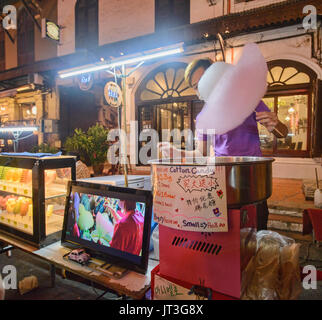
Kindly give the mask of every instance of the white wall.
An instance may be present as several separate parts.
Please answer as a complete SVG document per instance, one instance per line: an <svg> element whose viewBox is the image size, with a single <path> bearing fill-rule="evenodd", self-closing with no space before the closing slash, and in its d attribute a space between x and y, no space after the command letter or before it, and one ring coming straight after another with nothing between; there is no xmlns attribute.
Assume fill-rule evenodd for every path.
<svg viewBox="0 0 322 320"><path fill-rule="evenodd" d="M103 45L108 43L115 42L148 34L154 32L154 1L150 0L99 0L99 45Z"/></svg>
<svg viewBox="0 0 322 320"><path fill-rule="evenodd" d="M148 34L154 32L154 1L150 0L99 0L98 16L99 24L99 45L102 45ZM75 50L75 7L77 0L58 0L58 24L62 26L63 28L61 32L61 41L58 47L58 55L60 56L73 53Z"/></svg>
<svg viewBox="0 0 322 320"><path fill-rule="evenodd" d="M273 162L273 177L276 178L300 179L315 179L315 168L319 168L318 169L319 176L321 180L322 174L322 166L321 159L301 158L275 158L275 162Z"/></svg>
<svg viewBox="0 0 322 320"><path fill-rule="evenodd" d="M207 1L207 0L202 1L200 0L190 0L190 23L195 23L206 20L214 18L222 15L223 13L223 0L219 0L217 4L210 7Z"/></svg>
<svg viewBox="0 0 322 320"><path fill-rule="evenodd" d="M231 0L231 13L233 13L245 11L253 9L260 7L283 2L288 1L286 0L259 0L244 2L235 4L235 0Z"/></svg>
<svg viewBox="0 0 322 320"><path fill-rule="evenodd" d="M228 0L217 0L215 5L209 7L208 0L190 0L190 23L195 23L209 19L210 19L231 13L241 12L253 9L264 6L267 6L273 4L288 1L286 0L258 0L239 3L235 4L235 0L230 0L230 9Z"/></svg>
<svg viewBox="0 0 322 320"><path fill-rule="evenodd" d="M61 31L61 39L60 44L58 47L58 56L70 54L75 51L75 5L78 0L58 0L57 8L58 14L58 24L63 27Z"/></svg>

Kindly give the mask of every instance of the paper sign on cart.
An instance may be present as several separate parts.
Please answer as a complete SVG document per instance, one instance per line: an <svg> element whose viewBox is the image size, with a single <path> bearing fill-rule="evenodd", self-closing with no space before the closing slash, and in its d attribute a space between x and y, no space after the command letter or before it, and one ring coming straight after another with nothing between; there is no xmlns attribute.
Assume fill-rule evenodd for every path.
<svg viewBox="0 0 322 320"><path fill-rule="evenodd" d="M228 232L227 211L226 188L225 167L212 165L204 166L183 166L157 165L153 167L153 191L154 221L168 227L187 231L206 232Z"/></svg>
<svg viewBox="0 0 322 320"><path fill-rule="evenodd" d="M155 275L154 290L154 300L200 300L200 297L195 294L189 294L190 290L172 282L157 275ZM206 300L206 298L202 297L203 300Z"/></svg>

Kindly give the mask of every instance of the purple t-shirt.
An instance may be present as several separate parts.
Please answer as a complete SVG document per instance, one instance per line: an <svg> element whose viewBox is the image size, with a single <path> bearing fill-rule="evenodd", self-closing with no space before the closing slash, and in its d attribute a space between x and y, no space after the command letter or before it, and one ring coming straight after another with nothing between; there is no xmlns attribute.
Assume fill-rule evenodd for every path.
<svg viewBox="0 0 322 320"><path fill-rule="evenodd" d="M213 139L212 141L216 156L261 156L260 142L256 118L256 114L254 111L241 125L234 129L224 134L211 136L209 138ZM258 105L255 110L257 112L270 112L270 110L262 100ZM208 137L207 135L197 135L198 140L206 141Z"/></svg>

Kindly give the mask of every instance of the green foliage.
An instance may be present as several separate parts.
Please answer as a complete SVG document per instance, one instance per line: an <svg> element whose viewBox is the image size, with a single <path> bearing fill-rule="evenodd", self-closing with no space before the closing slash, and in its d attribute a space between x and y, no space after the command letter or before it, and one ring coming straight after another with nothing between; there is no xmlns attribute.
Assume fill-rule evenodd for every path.
<svg viewBox="0 0 322 320"><path fill-rule="evenodd" d="M32 153L50 153L54 154L60 151L59 150L59 149L53 146L51 146L45 143L41 143L43 144L33 146L31 150Z"/></svg>
<svg viewBox="0 0 322 320"><path fill-rule="evenodd" d="M106 161L107 157L108 146L107 139L108 130L102 126L97 124L89 128L87 132L85 132L80 129L75 129L74 135L66 139L65 146L66 151L71 152L79 152L81 161L86 162L86 158L90 160L91 165L96 165L104 163Z"/></svg>

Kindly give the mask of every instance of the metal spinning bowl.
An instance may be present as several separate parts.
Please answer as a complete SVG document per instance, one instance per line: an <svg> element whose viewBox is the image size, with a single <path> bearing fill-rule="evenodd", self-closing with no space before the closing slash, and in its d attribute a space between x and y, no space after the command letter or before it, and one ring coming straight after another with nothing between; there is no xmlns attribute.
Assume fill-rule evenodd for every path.
<svg viewBox="0 0 322 320"><path fill-rule="evenodd" d="M228 208L239 208L244 205L257 203L268 199L272 193L272 166L273 158L259 157L216 157L214 158L202 158L192 159L184 158L179 161L175 159L151 160L152 172L154 167L171 166L214 166L226 166L226 175L227 203Z"/></svg>

